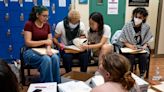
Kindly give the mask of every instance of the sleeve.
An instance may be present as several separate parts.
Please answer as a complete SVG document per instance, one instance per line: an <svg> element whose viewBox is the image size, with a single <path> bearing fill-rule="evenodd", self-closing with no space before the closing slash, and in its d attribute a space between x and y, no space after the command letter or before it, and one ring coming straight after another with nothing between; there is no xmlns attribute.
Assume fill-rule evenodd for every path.
<svg viewBox="0 0 164 92"><path fill-rule="evenodd" d="M126 34L125 36L127 30L127 26L125 24L123 28L122 27L122 32L119 39L120 42L127 42L126 38Z"/></svg>
<svg viewBox="0 0 164 92"><path fill-rule="evenodd" d="M103 36L110 39L111 35L111 29L108 25L104 25L104 32Z"/></svg>
<svg viewBox="0 0 164 92"><path fill-rule="evenodd" d="M48 27L48 34L51 34L51 30L50 32L51 28L49 23L47 23Z"/></svg>
<svg viewBox="0 0 164 92"><path fill-rule="evenodd" d="M63 30L62 25L63 25L64 27L63 22L59 22L56 27L55 32L55 33L60 34L62 34L62 28Z"/></svg>
<svg viewBox="0 0 164 92"><path fill-rule="evenodd" d="M32 22L28 21L25 23L24 30L24 31L28 31L32 32Z"/></svg>
<svg viewBox="0 0 164 92"><path fill-rule="evenodd" d="M80 22L80 33L81 35L85 35L87 38L87 31L83 22Z"/></svg>

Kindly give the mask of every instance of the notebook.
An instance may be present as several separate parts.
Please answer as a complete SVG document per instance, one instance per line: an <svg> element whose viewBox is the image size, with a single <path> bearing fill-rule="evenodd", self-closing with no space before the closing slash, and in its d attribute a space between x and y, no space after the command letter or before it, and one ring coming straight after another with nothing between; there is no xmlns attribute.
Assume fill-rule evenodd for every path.
<svg viewBox="0 0 164 92"><path fill-rule="evenodd" d="M32 50L42 55L47 55L47 51L46 48L32 48ZM52 53L54 54L59 53L59 51L55 49L53 49L51 48Z"/></svg>

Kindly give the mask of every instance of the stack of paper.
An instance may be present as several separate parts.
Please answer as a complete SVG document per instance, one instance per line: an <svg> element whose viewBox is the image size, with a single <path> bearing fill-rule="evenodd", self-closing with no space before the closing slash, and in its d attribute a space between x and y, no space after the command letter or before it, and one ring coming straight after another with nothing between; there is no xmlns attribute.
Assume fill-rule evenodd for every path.
<svg viewBox="0 0 164 92"><path fill-rule="evenodd" d="M68 49L73 50L80 51L80 47L79 49L78 47L74 45L69 45L71 46L64 46L66 47L63 49Z"/></svg>
<svg viewBox="0 0 164 92"><path fill-rule="evenodd" d="M32 48L32 50L42 55L47 55L47 51L46 48ZM55 49L51 49L51 50L53 54L58 53L59 53L59 51Z"/></svg>
<svg viewBox="0 0 164 92"><path fill-rule="evenodd" d="M91 91L91 87L88 86L88 85L81 81L71 81L69 82L58 84L59 92L90 92Z"/></svg>
<svg viewBox="0 0 164 92"><path fill-rule="evenodd" d="M132 77L133 77L136 83L140 88L141 92L147 92L149 84L149 83L142 79L136 75L132 73Z"/></svg>
<svg viewBox="0 0 164 92"><path fill-rule="evenodd" d="M92 76L91 83L92 88L93 87L101 85L105 83L104 79L102 75L97 75L93 77Z"/></svg>
<svg viewBox="0 0 164 92"><path fill-rule="evenodd" d="M27 92L34 92L36 90L40 90L40 92L57 92L57 83L56 82L53 82L49 83L38 83L30 84L30 85Z"/></svg>
<svg viewBox="0 0 164 92"><path fill-rule="evenodd" d="M158 85L153 85L152 88L161 92L164 92L164 82L160 82L162 83Z"/></svg>
<svg viewBox="0 0 164 92"><path fill-rule="evenodd" d="M140 49L135 50L125 47L126 48L121 48L121 52L124 53L146 53L148 51Z"/></svg>

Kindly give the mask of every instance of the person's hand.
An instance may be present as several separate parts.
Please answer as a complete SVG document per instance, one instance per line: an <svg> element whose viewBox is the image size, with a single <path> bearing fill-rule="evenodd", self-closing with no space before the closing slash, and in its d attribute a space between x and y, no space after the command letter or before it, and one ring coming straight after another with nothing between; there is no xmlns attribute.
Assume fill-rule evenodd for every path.
<svg viewBox="0 0 164 92"><path fill-rule="evenodd" d="M88 45L83 45L81 46L80 47L80 48L85 50L90 48L87 48L90 46Z"/></svg>
<svg viewBox="0 0 164 92"><path fill-rule="evenodd" d="M65 46L63 43L59 43L61 51L62 50L64 50Z"/></svg>
<svg viewBox="0 0 164 92"><path fill-rule="evenodd" d="M47 50L47 54L48 56L52 56L53 54L51 50Z"/></svg>
<svg viewBox="0 0 164 92"><path fill-rule="evenodd" d="M44 41L45 45L50 46L51 46L52 42L52 40L48 39Z"/></svg>
<svg viewBox="0 0 164 92"><path fill-rule="evenodd" d="M144 44L142 47L143 51L144 50L148 47L148 44Z"/></svg>
<svg viewBox="0 0 164 92"><path fill-rule="evenodd" d="M130 48L134 50L137 50L137 46L135 45L129 45L129 49Z"/></svg>

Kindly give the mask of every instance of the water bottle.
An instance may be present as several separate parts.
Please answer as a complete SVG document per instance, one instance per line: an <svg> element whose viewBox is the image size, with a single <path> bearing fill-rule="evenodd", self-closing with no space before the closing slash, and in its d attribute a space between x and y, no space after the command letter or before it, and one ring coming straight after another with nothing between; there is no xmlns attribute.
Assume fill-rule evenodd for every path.
<svg viewBox="0 0 164 92"><path fill-rule="evenodd" d="M152 80L160 80L161 79L159 67L157 66L155 70L155 75L154 75Z"/></svg>

